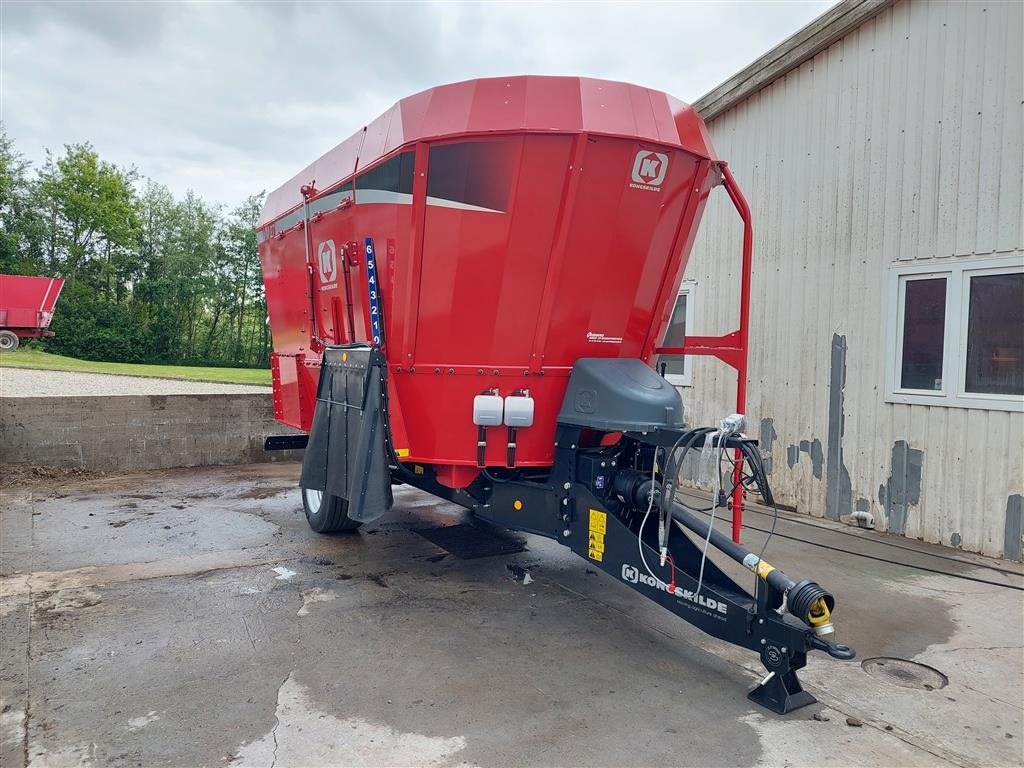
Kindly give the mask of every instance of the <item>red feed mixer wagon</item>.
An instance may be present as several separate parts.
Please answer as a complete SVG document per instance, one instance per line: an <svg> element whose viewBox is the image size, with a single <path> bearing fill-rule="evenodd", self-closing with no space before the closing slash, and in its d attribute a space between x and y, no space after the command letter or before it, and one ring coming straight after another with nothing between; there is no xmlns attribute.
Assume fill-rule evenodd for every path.
<svg viewBox="0 0 1024 768"><path fill-rule="evenodd" d="M12 351L18 348L21 339L38 338L54 335L49 329L55 305L65 281L55 278L0 274L0 351Z"/></svg>
<svg viewBox="0 0 1024 768"><path fill-rule="evenodd" d="M307 520L318 533L352 530L390 509L392 483L406 483L463 506L483 520L551 538L707 633L758 652L769 674L749 698L780 713L813 702L795 677L812 648L849 660L854 651L830 641L833 596L812 581L795 582L738 543L741 496L748 488L773 503L757 443L742 433L742 415L727 417L717 429L685 426L680 393L651 367L659 353L712 354L739 371L738 410L743 411L752 235L748 208L725 163L716 157L703 122L691 107L663 93L623 83L568 77L523 77L474 80L435 88L404 99L268 196L257 231L274 347L272 366L276 418L309 436L268 438L267 448L306 447L300 484ZM722 184L745 224L739 331L720 337L688 337L683 347L660 348L706 200ZM693 449L713 471L719 505L731 496L736 528L732 539L676 497L682 459ZM756 591L751 595L707 557L709 549L755 572Z"/></svg>

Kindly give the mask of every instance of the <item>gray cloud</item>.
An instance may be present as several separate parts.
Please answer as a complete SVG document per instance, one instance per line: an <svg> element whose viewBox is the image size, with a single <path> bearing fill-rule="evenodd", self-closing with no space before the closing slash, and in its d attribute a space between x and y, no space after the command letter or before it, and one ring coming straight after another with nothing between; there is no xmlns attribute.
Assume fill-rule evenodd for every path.
<svg viewBox="0 0 1024 768"><path fill-rule="evenodd" d="M0 6L2 43L0 118L19 149L38 163L45 147L58 150L64 143L90 140L105 158L134 167L180 194L191 187L207 198L233 204L259 188L271 189L406 95L441 83L477 77L526 73L574 74L630 81L661 89L685 100L694 100L833 4L828 0L802 2L574 3L79 3L5 2Z"/></svg>
<svg viewBox="0 0 1024 768"><path fill-rule="evenodd" d="M164 3L113 3L62 2L58 3L14 2L5 4L4 19L11 32L33 33L52 25L58 27L70 27L81 33L92 35L114 47L125 49L144 49L159 42L163 26L163 20L172 6Z"/></svg>

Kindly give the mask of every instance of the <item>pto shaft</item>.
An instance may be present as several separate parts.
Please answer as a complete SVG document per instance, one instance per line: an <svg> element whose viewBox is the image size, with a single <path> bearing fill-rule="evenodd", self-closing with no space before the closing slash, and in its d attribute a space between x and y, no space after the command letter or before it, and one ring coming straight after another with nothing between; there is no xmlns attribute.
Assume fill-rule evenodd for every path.
<svg viewBox="0 0 1024 768"><path fill-rule="evenodd" d="M780 593L787 595L787 608L790 613L813 629L816 635L826 635L835 631L830 619L835 602L833 596L813 581L804 581L797 583L754 553L735 543L732 539L713 528L710 523L700 519L677 503L672 503L671 515L676 522L709 541L717 549L759 576L766 584Z"/></svg>

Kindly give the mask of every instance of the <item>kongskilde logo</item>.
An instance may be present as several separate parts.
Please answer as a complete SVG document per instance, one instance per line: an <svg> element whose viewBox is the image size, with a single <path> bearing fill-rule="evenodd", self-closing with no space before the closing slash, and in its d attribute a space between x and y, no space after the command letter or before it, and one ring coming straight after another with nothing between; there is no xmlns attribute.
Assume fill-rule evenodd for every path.
<svg viewBox="0 0 1024 768"><path fill-rule="evenodd" d="M635 158L631 174L632 182L629 186L632 188L659 191L667 173L668 161L667 154L644 150L639 150Z"/></svg>
<svg viewBox="0 0 1024 768"><path fill-rule="evenodd" d="M693 604L710 610L725 616L728 612L728 603L708 598L702 595L698 595L690 590L685 590L677 586L670 592L668 584L647 574L628 564L623 564L621 576L625 582L633 584L641 584L668 592Z"/></svg>
<svg viewBox="0 0 1024 768"><path fill-rule="evenodd" d="M335 245L333 240L326 240L319 244L317 250L318 265L322 284L331 283L335 281L336 277L336 266Z"/></svg>
<svg viewBox="0 0 1024 768"><path fill-rule="evenodd" d="M588 342L596 343L619 344L623 343L623 337L607 336L603 333L591 332L587 332L586 337Z"/></svg>

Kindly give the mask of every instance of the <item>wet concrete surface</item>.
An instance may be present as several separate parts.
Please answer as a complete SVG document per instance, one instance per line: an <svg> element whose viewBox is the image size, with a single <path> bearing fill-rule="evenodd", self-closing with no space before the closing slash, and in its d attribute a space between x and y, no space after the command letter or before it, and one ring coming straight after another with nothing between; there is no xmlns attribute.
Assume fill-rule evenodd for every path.
<svg viewBox="0 0 1024 768"><path fill-rule="evenodd" d="M1022 647L1024 639L1024 593L963 578L1022 585L1019 565L783 519L765 557L795 577L815 578L836 593L838 639L858 648L858 661L845 663L814 654L801 678L820 703L780 718L749 703L744 695L764 674L755 656L708 637L559 547L538 537L503 533L526 544L523 552L460 560L415 531L467 522L462 510L411 489L397 488L395 511L354 535L321 537L308 530L299 505L296 464L276 464L152 473L7 489L0 499L0 765L483 765L808 765L1018 765L1022 763ZM927 663L949 678L943 689L869 675L859 661L881 655ZM949 572L943 575L827 549L822 545ZM771 521L751 510L746 520L766 529ZM748 531L744 543L760 547L762 533Z"/></svg>

